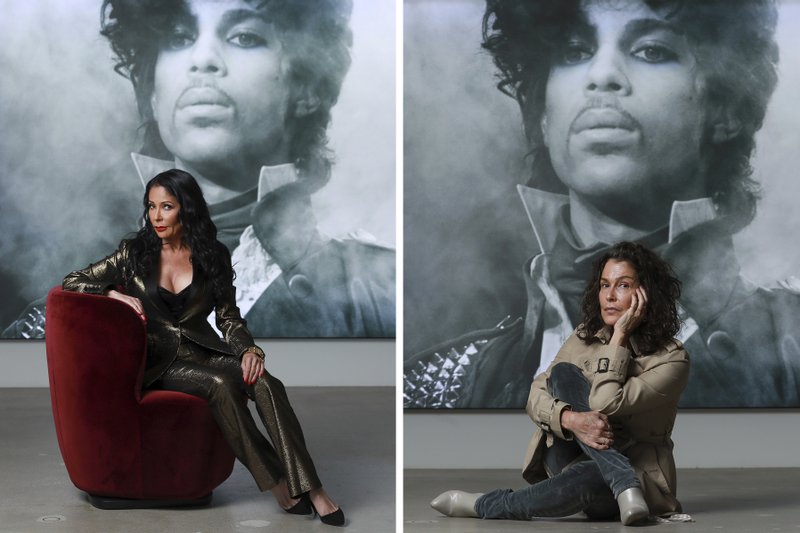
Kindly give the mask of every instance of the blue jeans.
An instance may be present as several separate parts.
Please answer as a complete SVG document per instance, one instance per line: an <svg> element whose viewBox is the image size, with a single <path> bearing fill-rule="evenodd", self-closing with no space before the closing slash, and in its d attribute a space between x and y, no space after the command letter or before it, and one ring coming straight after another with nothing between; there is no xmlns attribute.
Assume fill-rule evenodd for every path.
<svg viewBox="0 0 800 533"><path fill-rule="evenodd" d="M559 517L568 516L582 511L593 519L610 519L619 512L615 499L620 492L640 485L628 458L615 449L597 450L588 446L577 440L569 441L555 438L553 446L544 451L544 462L552 477L516 491L509 489L498 489L485 494L476 501L475 509L480 517L490 519L508 519L527 520L534 517ZM577 366L566 363L559 363L552 368L547 388L553 397L570 404L574 412L590 412L588 401L590 386ZM582 453L588 457L564 469Z"/></svg>

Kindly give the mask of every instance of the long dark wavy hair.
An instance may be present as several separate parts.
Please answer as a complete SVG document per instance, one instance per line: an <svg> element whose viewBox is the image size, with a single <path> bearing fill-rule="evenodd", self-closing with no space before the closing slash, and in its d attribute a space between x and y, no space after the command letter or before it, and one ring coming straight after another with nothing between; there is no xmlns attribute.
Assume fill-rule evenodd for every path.
<svg viewBox="0 0 800 533"><path fill-rule="evenodd" d="M762 126L768 102L778 82L777 65L779 54L775 38L777 15L775 0L643 0L647 5L663 15L681 30L688 40L702 76L709 119L703 141L702 153L707 154L707 191L734 232L748 225L755 215L761 187L752 177L750 159L755 147L755 134ZM554 172L540 126L545 107L545 92L550 70L571 29L585 17L579 0L487 0L483 22L483 48L489 52L498 70L498 90L516 99L522 112L524 129L530 147L531 175L528 185L553 192L565 192L565 188ZM710 142L715 117L732 117L740 127L738 134L722 143Z"/></svg>
<svg viewBox="0 0 800 533"><path fill-rule="evenodd" d="M253 8L264 12L275 26L288 59L293 100L305 95L319 104L312 113L295 115L294 106L290 107L289 114L294 124L289 156L297 167L304 186L310 193L324 186L330 178L333 153L328 147L327 129L331 119L331 111L338 99L343 81L351 63L352 32L350 26L352 0L252 0ZM103 0L101 11L101 35L107 38L116 57L115 71L132 81L144 132L143 154L168 159L172 156L162 141L151 105L156 63L161 46L174 24L188 9L185 0Z"/></svg>
<svg viewBox="0 0 800 533"><path fill-rule="evenodd" d="M154 186L164 187L175 198L180 207L179 218L182 225L182 242L189 247L194 268L213 283L215 294L219 295L232 281L234 275L228 259L230 253L225 246L217 240L217 228L210 216L209 210L201 189L192 175L179 169L170 169L157 175L146 184L143 200L143 226L129 242L130 249L128 277L139 276L145 278L158 267L162 241L155 231L148 215L149 207L149 193Z"/></svg>
<svg viewBox="0 0 800 533"><path fill-rule="evenodd" d="M582 304L583 321L578 330L578 337L588 344L594 343L594 335L605 326L602 319L599 299L601 274L608 260L625 261L631 264L636 272L639 282L646 291L648 299L643 320L636 330L637 341L643 353L652 353L662 348L675 337L681 326L681 321L678 315L677 302L681 292L681 284L670 265L654 252L640 244L631 242L621 242L616 244L593 264L592 275L583 295Z"/></svg>

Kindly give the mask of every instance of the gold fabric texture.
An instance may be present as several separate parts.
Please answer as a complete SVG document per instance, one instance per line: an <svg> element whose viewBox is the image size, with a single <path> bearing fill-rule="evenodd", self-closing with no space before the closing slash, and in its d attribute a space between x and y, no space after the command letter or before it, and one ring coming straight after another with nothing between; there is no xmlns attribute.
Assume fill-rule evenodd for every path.
<svg viewBox="0 0 800 533"><path fill-rule="evenodd" d="M64 290L98 294L122 286L125 293L141 300L147 319L147 358L142 387L180 391L207 399L214 417L237 458L249 469L261 490L268 490L285 476L291 495L296 496L321 486L312 461L306 448L302 430L290 404L282 382L265 372L253 385L244 384L239 357L248 349L264 355L256 345L236 304L235 288L232 284L220 295L215 296L212 283L195 269L189 296L182 314L176 320L158 294L156 274L146 278L126 275L130 243L124 240L117 251L104 259L66 276L62 285ZM247 397L254 400L259 414L272 440L272 445L260 432L247 406ZM225 337L221 339L206 320L213 309L216 314L216 324ZM230 253L219 243L219 252L230 265Z"/></svg>
<svg viewBox="0 0 800 533"><path fill-rule="evenodd" d="M188 343L181 345L180 356L150 388L179 391L205 398L208 402L214 417L237 458L249 469L261 491L271 489L282 477L286 478L290 493L295 496L321 486L312 460L306 447L302 429L291 406L283 384L267 372L252 385L244 384L240 363L227 355L206 352L201 347ZM272 444L261 434L246 405L248 397L254 400L259 415L269 435Z"/></svg>
<svg viewBox="0 0 800 533"><path fill-rule="evenodd" d="M157 272L145 279L136 275L125 284L125 273L130 246L128 241L123 241L118 250L109 256L81 270L73 272L66 276L62 284L63 290L99 294L122 285L127 296L137 297L142 303L147 319L148 355L143 383L145 387L154 382L174 360L181 342L187 339L209 350L238 357L249 347L256 345L236 304L235 287L231 284L222 294L215 297L212 283L194 269L192 287L185 309L178 320L173 317L157 291ZM217 328L225 335L222 341L206 319L215 310ZM229 264L231 258L227 250L219 243L219 252Z"/></svg>

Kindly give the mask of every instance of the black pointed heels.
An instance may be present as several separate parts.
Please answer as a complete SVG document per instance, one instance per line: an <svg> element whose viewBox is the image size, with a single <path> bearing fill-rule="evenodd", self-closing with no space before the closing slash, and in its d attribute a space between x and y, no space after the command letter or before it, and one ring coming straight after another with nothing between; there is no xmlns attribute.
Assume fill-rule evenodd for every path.
<svg viewBox="0 0 800 533"><path fill-rule="evenodd" d="M310 506L320 519L321 522L327 525L336 526L342 527L345 523L345 517L343 512L341 508L340 508L333 512L326 515L321 515L316 509L313 503L309 500Z"/></svg>
<svg viewBox="0 0 800 533"><path fill-rule="evenodd" d="M287 513L297 515L309 515L313 513L313 511L310 499L307 493L300 495L298 502L288 509L284 509Z"/></svg>

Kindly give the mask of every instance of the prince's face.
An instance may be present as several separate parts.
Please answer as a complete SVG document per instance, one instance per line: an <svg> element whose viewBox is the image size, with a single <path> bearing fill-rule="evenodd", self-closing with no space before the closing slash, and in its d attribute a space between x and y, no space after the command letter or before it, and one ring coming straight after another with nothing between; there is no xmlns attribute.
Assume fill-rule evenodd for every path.
<svg viewBox="0 0 800 533"><path fill-rule="evenodd" d="M176 21L160 46L155 69L154 88L151 101L154 115L163 143L178 159L206 176L233 168L248 168L287 162L289 134L287 124L290 95L287 60L268 12L257 10L244 0L188 0L184 13Z"/></svg>
<svg viewBox="0 0 800 533"><path fill-rule="evenodd" d="M663 16L638 0L596 0L582 2L582 21L575 24L564 38L547 80L542 132L556 174L573 193L605 210L611 205L625 204L634 199L645 207L704 195L705 187L702 165L701 148L706 116L702 86L694 56L685 37Z"/></svg>

